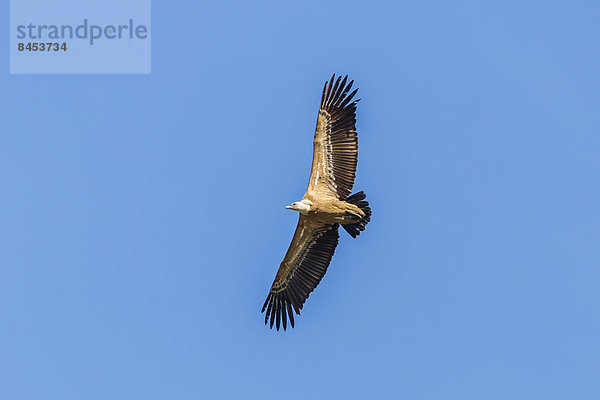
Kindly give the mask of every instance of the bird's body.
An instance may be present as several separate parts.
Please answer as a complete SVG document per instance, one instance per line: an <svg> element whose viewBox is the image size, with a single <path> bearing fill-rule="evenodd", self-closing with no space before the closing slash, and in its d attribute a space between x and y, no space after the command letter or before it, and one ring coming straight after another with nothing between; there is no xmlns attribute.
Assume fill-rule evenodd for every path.
<svg viewBox="0 0 600 400"><path fill-rule="evenodd" d="M296 210L302 214L311 216L313 221L320 223L329 224L337 223L346 224L358 222L366 215L360 208L353 204L333 198L318 196L308 192L299 203L307 207L300 207ZM290 210L295 208L288 206Z"/></svg>
<svg viewBox="0 0 600 400"><path fill-rule="evenodd" d="M288 317L293 328L294 324L293 312L299 315L305 301L323 277L328 267L338 242L338 229L340 225L355 239L370 220L371 210L362 191L349 196L354 182L357 163L358 145L355 123L356 104L358 100L351 101L358 90L348 94L353 82L346 85L347 77L334 81L334 75L330 81L325 83L321 100L314 139L312 168L307 190L302 199L285 207L300 212L298 225L289 248L279 268L262 310L266 311L265 324L269 322L272 329L274 322L278 330L282 321L285 331Z"/></svg>

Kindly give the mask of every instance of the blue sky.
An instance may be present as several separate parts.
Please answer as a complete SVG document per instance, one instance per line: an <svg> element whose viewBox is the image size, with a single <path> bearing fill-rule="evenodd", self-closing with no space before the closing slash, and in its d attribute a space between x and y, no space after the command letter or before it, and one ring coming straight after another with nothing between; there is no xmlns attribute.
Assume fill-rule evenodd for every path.
<svg viewBox="0 0 600 400"><path fill-rule="evenodd" d="M592 1L420 2L343 2L302 4L223 2L152 3L152 75L143 76L9 75L8 49L4 52L0 128L0 318L0 398L13 399L263 399L267 398L502 399L597 399L600 395L600 184L600 58L598 54L600 6ZM302 197L308 180L317 107L323 82L333 73L351 75L359 89L358 126L360 149L356 190L365 190L373 209L373 221L356 241L343 233L328 274L308 301L293 330L279 333L265 328L260 309L295 228L297 216L283 206Z"/></svg>

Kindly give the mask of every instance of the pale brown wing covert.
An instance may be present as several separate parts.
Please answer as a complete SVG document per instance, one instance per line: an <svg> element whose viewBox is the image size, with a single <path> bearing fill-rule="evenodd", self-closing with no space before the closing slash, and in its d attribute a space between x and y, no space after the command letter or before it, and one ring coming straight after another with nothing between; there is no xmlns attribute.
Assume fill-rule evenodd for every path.
<svg viewBox="0 0 600 400"><path fill-rule="evenodd" d="M327 81L323 89L314 138L312 170L307 191L319 193L324 195L329 192L339 199L344 200L350 195L355 179L358 155L358 142L356 128L356 104L359 100L352 101L358 89L348 94L352 86L353 80L346 85L347 76L343 78L339 77L335 81L335 74L328 83Z"/></svg>

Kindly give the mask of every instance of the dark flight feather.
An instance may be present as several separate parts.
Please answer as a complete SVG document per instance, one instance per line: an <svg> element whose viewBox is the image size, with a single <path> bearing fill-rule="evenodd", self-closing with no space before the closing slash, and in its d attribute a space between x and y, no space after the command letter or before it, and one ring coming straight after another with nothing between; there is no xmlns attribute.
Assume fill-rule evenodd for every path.
<svg viewBox="0 0 600 400"><path fill-rule="evenodd" d="M299 315L305 301L320 282L326 272L338 242L338 224L324 225L312 227L306 223L305 216L301 215L290 249L300 245L301 251L294 253L289 251L284 258L262 309L265 313L265 324L269 324L271 328L275 325L278 331L283 320L283 330L287 329L287 318L293 328L294 324L292 309Z"/></svg>

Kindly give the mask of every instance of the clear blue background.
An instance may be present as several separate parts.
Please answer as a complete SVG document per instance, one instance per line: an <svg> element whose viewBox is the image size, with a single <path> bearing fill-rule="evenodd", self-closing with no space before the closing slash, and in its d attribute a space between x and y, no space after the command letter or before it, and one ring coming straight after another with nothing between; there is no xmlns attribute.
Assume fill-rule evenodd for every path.
<svg viewBox="0 0 600 400"><path fill-rule="evenodd" d="M600 55L600 5L591 1L431 2L338 2L284 5L276 1L252 5L245 3L153 3L153 71L151 76L10 76L5 49L0 126L0 399L264 399L268 398L503 399L600 399ZM322 84L333 72L350 74L360 88L358 119L360 151L356 190L365 189L375 214L366 231L355 241L344 233L328 273L306 304L294 330L276 332L265 328L260 308L293 233L297 216L283 206L301 198L306 187L312 154L312 139Z"/></svg>

